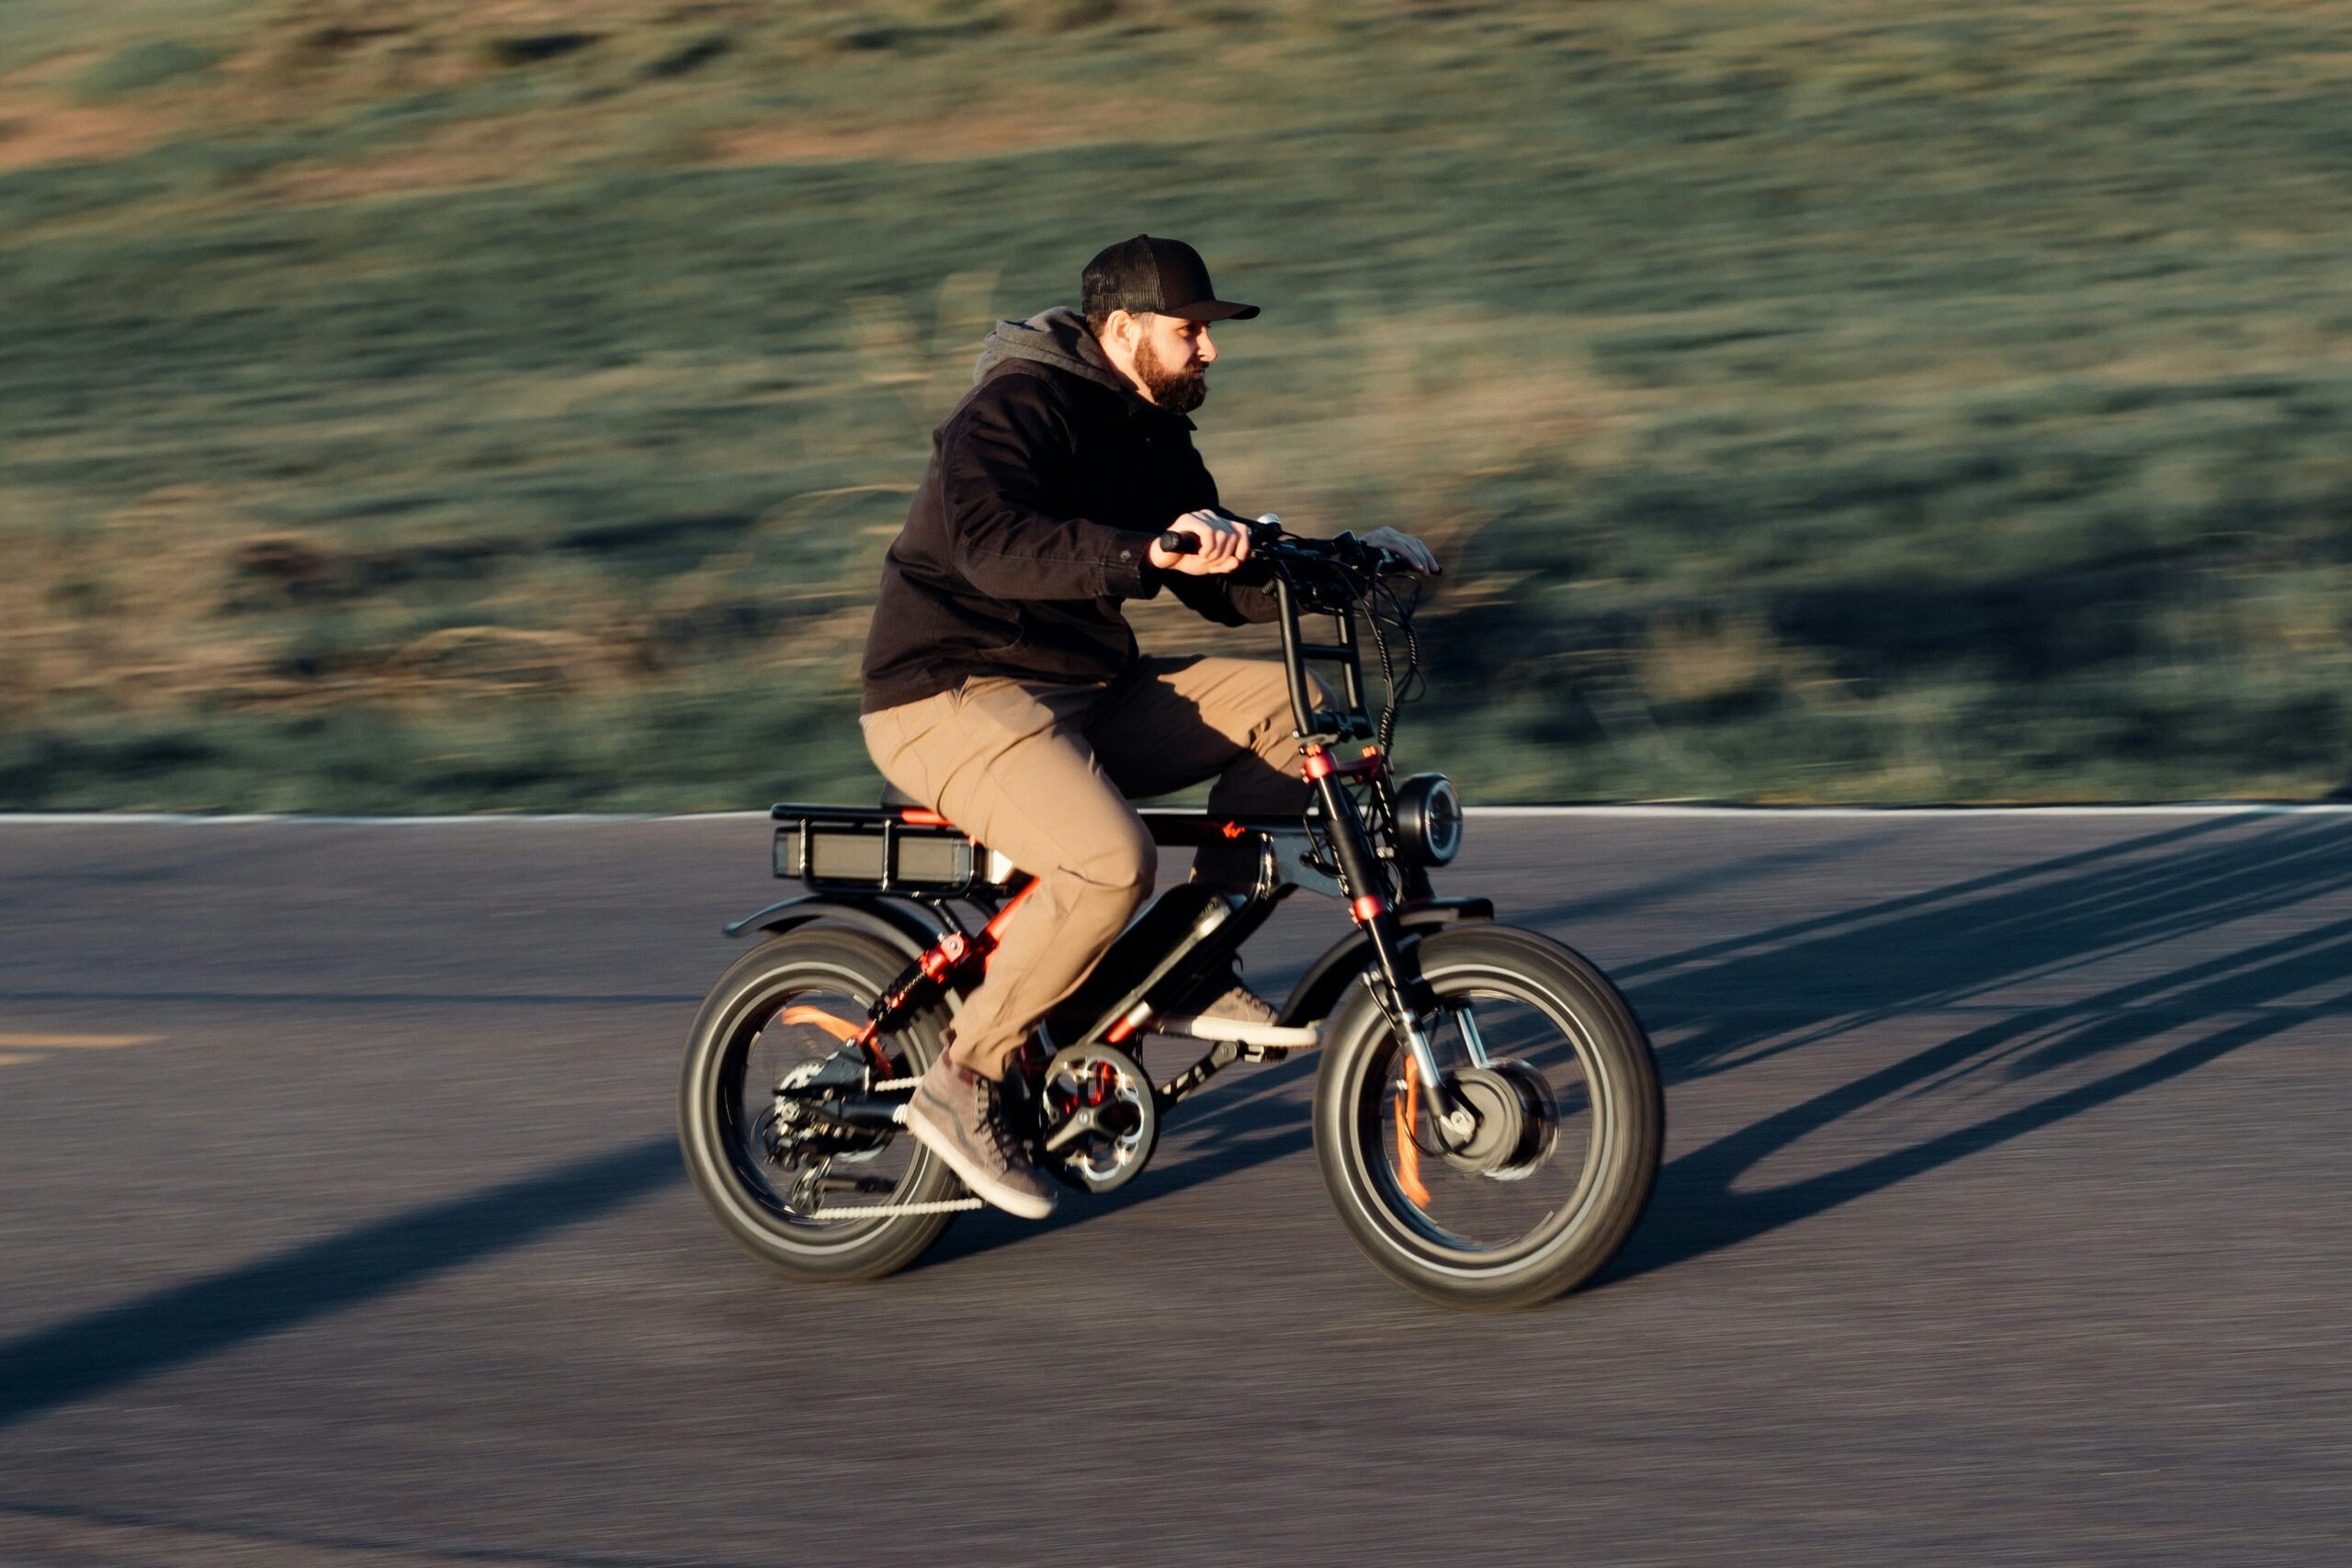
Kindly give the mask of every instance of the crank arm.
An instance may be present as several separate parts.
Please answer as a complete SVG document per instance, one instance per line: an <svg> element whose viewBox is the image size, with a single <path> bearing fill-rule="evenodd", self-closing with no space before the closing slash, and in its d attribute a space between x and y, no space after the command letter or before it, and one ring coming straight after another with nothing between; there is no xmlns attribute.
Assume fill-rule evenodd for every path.
<svg viewBox="0 0 2352 1568"><path fill-rule="evenodd" d="M1102 1119L1099 1107L1090 1107L1073 1113L1054 1129L1045 1141L1044 1147L1048 1154L1057 1154L1078 1139L1100 1130Z"/></svg>
<svg viewBox="0 0 2352 1568"><path fill-rule="evenodd" d="M1045 1140L1044 1148L1047 1154L1057 1154L1079 1138L1096 1134L1115 1138L1134 1130L1134 1124L1124 1126L1115 1124L1110 1113L1114 1108L1108 1104L1087 1107L1074 1112L1052 1130Z"/></svg>

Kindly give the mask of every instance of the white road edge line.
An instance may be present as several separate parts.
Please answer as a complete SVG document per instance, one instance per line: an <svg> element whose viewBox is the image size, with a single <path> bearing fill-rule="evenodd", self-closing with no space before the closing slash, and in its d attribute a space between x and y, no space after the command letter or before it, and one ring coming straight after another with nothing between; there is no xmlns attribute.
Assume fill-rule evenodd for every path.
<svg viewBox="0 0 2352 1568"><path fill-rule="evenodd" d="M2352 815L2352 802L2186 802L2145 805L1909 806L1735 806L1668 803L1467 807L1468 817L1497 819L1641 818L1806 819L1966 818L2315 816ZM52 826L288 826L312 827L592 826L769 820L767 811L762 810L678 814L544 814L498 813L423 816L313 816L299 814L217 814L152 812L0 812L0 829Z"/></svg>
<svg viewBox="0 0 2352 1568"><path fill-rule="evenodd" d="M680 814L546 814L496 813L421 816L322 816L300 814L225 814L145 812L0 813L0 828L36 826L218 826L432 827L483 825L591 826L648 823L768 820L769 813L763 810Z"/></svg>

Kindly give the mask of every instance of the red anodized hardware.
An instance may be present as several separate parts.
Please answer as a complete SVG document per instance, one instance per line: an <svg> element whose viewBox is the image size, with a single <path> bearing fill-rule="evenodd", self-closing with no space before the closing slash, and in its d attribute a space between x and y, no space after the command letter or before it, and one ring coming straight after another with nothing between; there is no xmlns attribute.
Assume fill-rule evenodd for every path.
<svg viewBox="0 0 2352 1568"><path fill-rule="evenodd" d="M956 967L967 955L970 946L963 936L950 933L921 956L919 963L924 974L933 980L943 979Z"/></svg>
<svg viewBox="0 0 2352 1568"><path fill-rule="evenodd" d="M880 1027L878 1019L869 1021L854 1038L854 1042L865 1050L878 1070L887 1077L894 1070L887 1051L879 1042Z"/></svg>
<svg viewBox="0 0 2352 1568"><path fill-rule="evenodd" d="M1308 780L1314 781L1336 774L1344 777L1362 777L1376 774L1385 764L1377 746L1367 746L1362 758L1342 762L1334 761L1326 750L1318 746L1308 749L1302 770Z"/></svg>
<svg viewBox="0 0 2352 1568"><path fill-rule="evenodd" d="M1383 898L1375 895L1366 895L1355 898L1351 905L1351 915L1356 923L1363 925L1385 911L1386 904Z"/></svg>

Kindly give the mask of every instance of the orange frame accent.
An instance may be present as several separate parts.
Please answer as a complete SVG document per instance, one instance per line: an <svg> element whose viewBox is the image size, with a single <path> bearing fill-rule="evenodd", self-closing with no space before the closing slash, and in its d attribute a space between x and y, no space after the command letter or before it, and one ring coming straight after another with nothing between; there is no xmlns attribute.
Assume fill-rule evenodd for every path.
<svg viewBox="0 0 2352 1568"><path fill-rule="evenodd" d="M1407 1065L1405 1094L1397 1100L1396 1125L1398 1150L1397 1172L1400 1188L1416 1207L1426 1211L1431 1196L1419 1176L1419 1152L1415 1136L1419 1105L1419 1074Z"/></svg>

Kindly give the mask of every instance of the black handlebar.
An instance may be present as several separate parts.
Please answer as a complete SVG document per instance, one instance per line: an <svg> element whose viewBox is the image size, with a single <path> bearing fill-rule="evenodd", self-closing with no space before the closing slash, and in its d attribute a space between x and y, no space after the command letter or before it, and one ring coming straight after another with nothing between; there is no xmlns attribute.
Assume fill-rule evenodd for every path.
<svg viewBox="0 0 2352 1568"><path fill-rule="evenodd" d="M1330 540L1309 539L1283 533L1277 523L1263 519L1251 519L1217 508L1216 514L1250 531L1256 551L1313 560L1369 567L1379 572L1393 565L1411 570L1400 554L1368 545L1348 534ZM1159 534L1154 542L1165 554L1177 556L1199 553L1201 541L1198 536L1170 529Z"/></svg>

